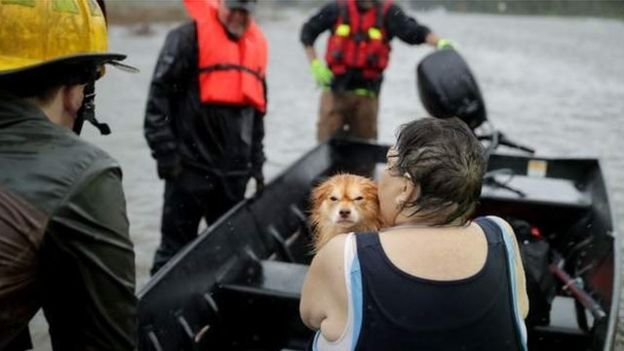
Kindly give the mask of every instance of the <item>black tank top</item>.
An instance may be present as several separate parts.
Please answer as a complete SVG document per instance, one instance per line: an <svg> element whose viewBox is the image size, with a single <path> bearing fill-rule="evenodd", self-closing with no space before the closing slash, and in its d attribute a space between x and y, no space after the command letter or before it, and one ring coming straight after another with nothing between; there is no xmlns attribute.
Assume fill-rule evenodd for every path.
<svg viewBox="0 0 624 351"><path fill-rule="evenodd" d="M485 232L488 246L487 258L484 267L476 274L465 279L450 281L437 281L419 278L402 271L391 262L382 249L378 233L356 234L358 256L362 273L363 323L355 351L381 351L486 350L521 350L513 309L513 303L505 247L499 227L492 220L482 217L475 220Z"/></svg>

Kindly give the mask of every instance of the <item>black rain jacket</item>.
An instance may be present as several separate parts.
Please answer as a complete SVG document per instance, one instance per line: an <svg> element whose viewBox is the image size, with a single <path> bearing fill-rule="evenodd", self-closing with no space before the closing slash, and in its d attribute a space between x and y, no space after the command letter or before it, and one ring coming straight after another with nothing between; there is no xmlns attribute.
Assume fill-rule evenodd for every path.
<svg viewBox="0 0 624 351"><path fill-rule="evenodd" d="M201 103L199 96L198 67L198 47L195 21L181 25L169 33L158 59L152 80L145 113L144 130L146 139L159 166L159 172L164 167L175 167L180 163L186 168L191 168L200 173L224 179L231 177L247 177L260 174L265 160L263 147L264 129L263 114L249 106L223 105Z"/></svg>
<svg viewBox="0 0 624 351"><path fill-rule="evenodd" d="M28 322L41 306L49 324L53 350L134 350L136 342L136 323L135 267L133 245L131 241L119 166L111 157L98 148L80 139L71 131L50 121L38 107L5 93L0 93L0 350L27 333Z"/></svg>

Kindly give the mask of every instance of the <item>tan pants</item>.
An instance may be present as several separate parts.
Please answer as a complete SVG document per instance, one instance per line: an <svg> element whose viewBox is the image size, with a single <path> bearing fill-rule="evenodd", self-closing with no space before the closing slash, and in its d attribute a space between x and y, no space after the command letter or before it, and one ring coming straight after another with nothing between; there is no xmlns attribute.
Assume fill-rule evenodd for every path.
<svg viewBox="0 0 624 351"><path fill-rule="evenodd" d="M377 139L377 118L379 102L377 96L361 96L351 92L339 93L334 93L326 89L321 95L320 102L319 120L317 127L317 140L321 142L325 141L338 131L344 130L346 135L364 139Z"/></svg>

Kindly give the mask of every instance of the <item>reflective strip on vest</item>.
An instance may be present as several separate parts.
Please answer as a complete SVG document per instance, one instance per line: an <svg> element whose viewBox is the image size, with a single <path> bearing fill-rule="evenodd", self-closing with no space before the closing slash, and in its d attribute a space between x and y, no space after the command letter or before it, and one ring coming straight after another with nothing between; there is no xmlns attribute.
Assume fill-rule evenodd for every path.
<svg viewBox="0 0 624 351"><path fill-rule="evenodd" d="M266 112L266 103L264 83L267 64L267 43L265 38L256 23L252 20L244 35L237 42L230 39L225 29L218 19L218 9L214 6L209 6L200 18L196 18L199 55L199 77L200 99L203 103L216 103L238 105L250 105L262 112Z"/></svg>

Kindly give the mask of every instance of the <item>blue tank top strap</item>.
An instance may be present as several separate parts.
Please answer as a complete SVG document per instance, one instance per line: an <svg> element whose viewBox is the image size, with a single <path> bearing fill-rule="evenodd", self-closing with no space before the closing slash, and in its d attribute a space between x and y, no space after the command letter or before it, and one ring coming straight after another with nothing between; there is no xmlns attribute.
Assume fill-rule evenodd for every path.
<svg viewBox="0 0 624 351"><path fill-rule="evenodd" d="M503 239L502 240L502 235L500 227L491 219L486 217L477 217L472 221L479 225L482 229L485 234L488 244L488 245L497 244L501 243Z"/></svg>
<svg viewBox="0 0 624 351"><path fill-rule="evenodd" d="M354 234L357 242L357 247L358 251L366 247L376 247L381 245L379 237L378 232L359 232Z"/></svg>
<svg viewBox="0 0 624 351"><path fill-rule="evenodd" d="M309 348L313 351L353 351L356 343L359 338L362 322L362 291L361 270L357 250L356 235L350 232L345 240L344 253L345 282L348 300L347 319L345 327L339 339L334 341L329 341L324 338L318 330Z"/></svg>
<svg viewBox="0 0 624 351"><path fill-rule="evenodd" d="M496 226L505 250L507 262L507 266L509 275L509 284L512 296L512 308L516 323L516 329L521 348L524 351L528 350L527 341L527 332L525 323L520 311L517 293L518 293L518 283L516 279L517 263L515 258L520 255L516 251L516 247L514 244L514 232L505 222L502 218L494 216L489 216L486 219Z"/></svg>

